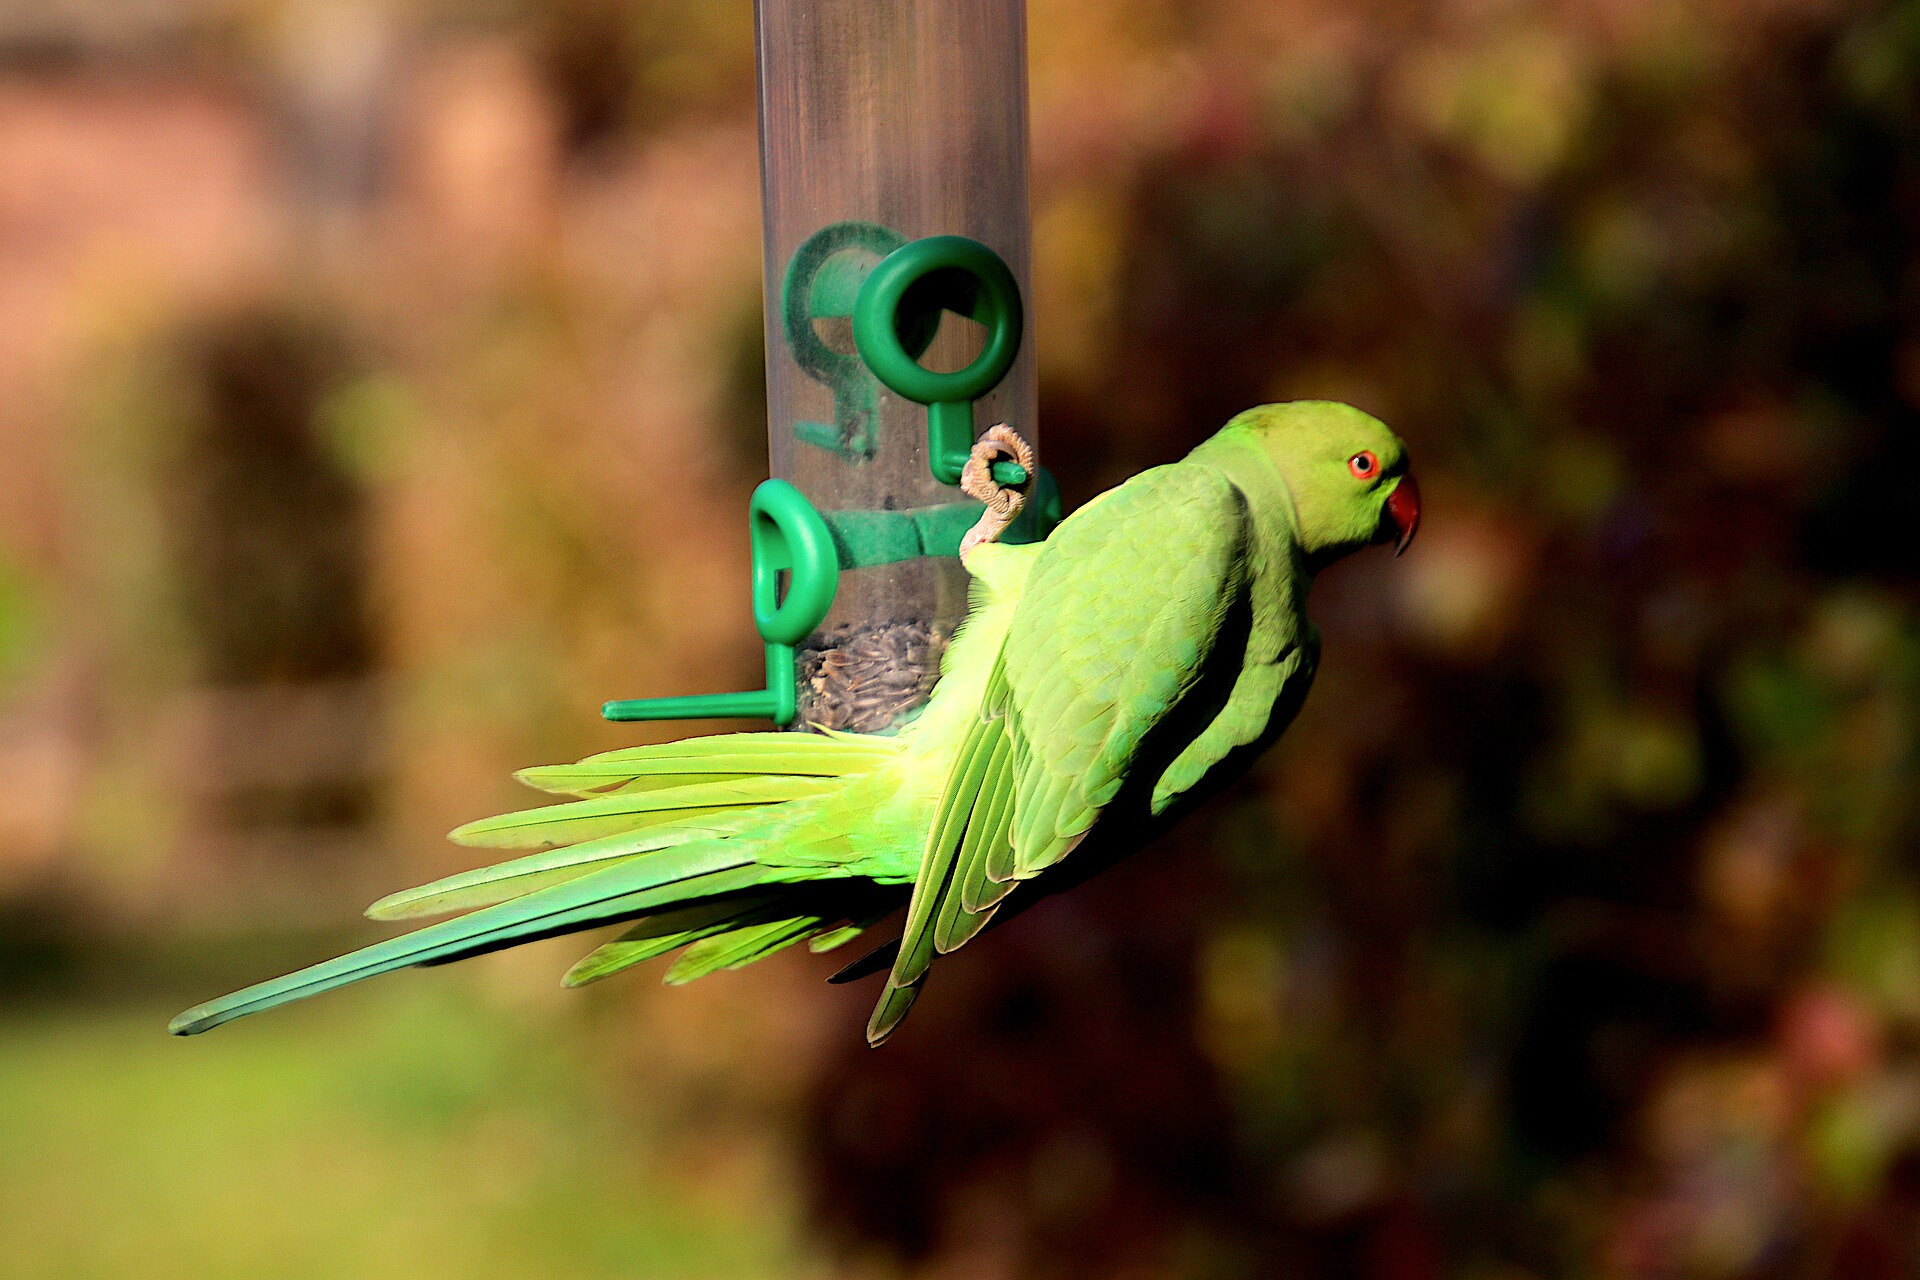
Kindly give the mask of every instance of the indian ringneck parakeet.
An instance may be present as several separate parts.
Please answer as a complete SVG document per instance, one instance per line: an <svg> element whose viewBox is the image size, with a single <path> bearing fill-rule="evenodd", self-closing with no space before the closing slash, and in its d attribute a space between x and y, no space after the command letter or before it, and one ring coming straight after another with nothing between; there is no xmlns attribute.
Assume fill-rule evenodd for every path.
<svg viewBox="0 0 1920 1280"><path fill-rule="evenodd" d="M449 962L538 938L619 922L629 929L584 957L564 977L575 986L684 947L665 977L672 984L743 965L804 939L818 952L843 944L905 904L903 935L835 977L891 970L866 1032L876 1046L894 1032L916 997L935 955L959 948L995 919L1081 879L1141 845L1200 795L1239 775L1294 717L1315 674L1319 638L1303 611L1312 576L1332 561L1373 543L1408 544L1419 520L1419 498L1401 441L1378 420L1342 404L1309 401L1260 407L1242 414L1179 462L1146 471L1085 505L1040 544L971 544L962 556L975 584L969 614L949 646L929 705L895 736L778 732L735 733L625 749L518 774L527 785L574 799L468 824L450 836L461 845L535 852L384 898L367 911L379 920L465 913L184 1012L170 1026L181 1035L399 968Z"/></svg>

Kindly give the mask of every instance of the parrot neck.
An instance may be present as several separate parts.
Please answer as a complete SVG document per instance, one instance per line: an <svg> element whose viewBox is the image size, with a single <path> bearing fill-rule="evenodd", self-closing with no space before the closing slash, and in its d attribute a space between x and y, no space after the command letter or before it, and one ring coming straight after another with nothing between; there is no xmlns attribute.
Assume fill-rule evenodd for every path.
<svg viewBox="0 0 1920 1280"><path fill-rule="evenodd" d="M1289 563L1305 578L1319 568L1307 554L1301 543L1296 502L1289 486L1263 446L1255 440L1230 430L1221 432L1194 449L1188 458L1220 471L1246 498L1260 551L1270 564Z"/></svg>

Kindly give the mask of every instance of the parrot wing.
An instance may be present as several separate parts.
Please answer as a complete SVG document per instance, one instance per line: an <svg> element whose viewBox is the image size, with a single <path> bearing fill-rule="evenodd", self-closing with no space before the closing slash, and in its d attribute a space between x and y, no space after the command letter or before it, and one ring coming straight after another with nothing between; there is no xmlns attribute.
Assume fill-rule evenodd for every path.
<svg viewBox="0 0 1920 1280"><path fill-rule="evenodd" d="M977 934L1015 883L1038 875L1071 852L1124 785L1143 741L1204 673L1232 613L1248 605L1251 531L1245 499L1223 475L1211 468L1178 464L1145 473L1078 512L1052 535L1033 564L986 690L949 773L931 826L892 974L867 1030L870 1043L882 1041L905 1015L936 952L952 951Z"/></svg>

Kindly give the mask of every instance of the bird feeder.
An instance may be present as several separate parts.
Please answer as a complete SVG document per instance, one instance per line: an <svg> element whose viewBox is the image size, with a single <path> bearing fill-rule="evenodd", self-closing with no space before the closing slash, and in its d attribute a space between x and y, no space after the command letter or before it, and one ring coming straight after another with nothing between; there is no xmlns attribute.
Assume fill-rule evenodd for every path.
<svg viewBox="0 0 1920 1280"><path fill-rule="evenodd" d="M766 652L767 688L741 693L609 702L603 713L614 721L742 716L838 730L884 732L908 721L930 693L946 638L965 611L967 579L956 553L983 507L955 489L979 434L1000 422L1036 444L1033 344L1027 316L1030 245L1024 0L757 0L756 9L764 227L765 324L770 478L754 492L749 514L754 620ZM1029 488L1025 509L1003 540L1042 538L1060 514L1051 478L1004 459L992 464L995 482Z"/></svg>

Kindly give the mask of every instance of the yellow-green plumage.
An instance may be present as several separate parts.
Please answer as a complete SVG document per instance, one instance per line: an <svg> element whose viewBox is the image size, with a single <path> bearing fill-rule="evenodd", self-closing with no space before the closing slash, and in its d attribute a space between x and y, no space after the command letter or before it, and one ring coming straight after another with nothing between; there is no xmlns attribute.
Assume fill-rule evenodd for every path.
<svg viewBox="0 0 1920 1280"><path fill-rule="evenodd" d="M1308 401L1248 412L1180 463L1146 472L1077 511L1043 545L974 547L966 557L976 594L927 709L896 737L807 733L737 733L612 752L518 774L528 785L570 800L462 826L452 838L475 847L530 850L521 857L383 898L368 913L383 920L459 911L466 913L182 1013L171 1028L181 1035L397 968L446 962L539 937L625 921L628 929L575 964L565 981L578 986L678 949L669 983L740 966L803 940L819 951L843 944L905 904L905 926L867 1035L877 1044L905 1017L936 956L972 940L1024 885L1046 893L1046 875L1119 811L1132 835L1282 729L1310 683L1318 642L1301 609L1314 569L1389 532L1389 502L1404 472L1404 449L1380 423L1344 406ZM1363 449L1380 464L1369 479L1349 474L1348 459Z"/></svg>

